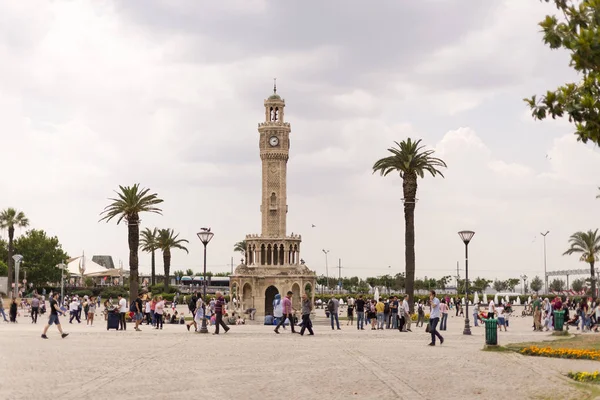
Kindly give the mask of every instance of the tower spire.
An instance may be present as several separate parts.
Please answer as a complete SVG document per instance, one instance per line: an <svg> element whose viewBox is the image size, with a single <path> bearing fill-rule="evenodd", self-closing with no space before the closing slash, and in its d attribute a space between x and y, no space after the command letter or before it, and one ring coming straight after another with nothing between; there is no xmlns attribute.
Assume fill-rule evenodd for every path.
<svg viewBox="0 0 600 400"><path fill-rule="evenodd" d="M277 90L276 83L276 79L278 78L274 78L274 86L273 91L274 89L274 94L276 94L276 88Z"/></svg>

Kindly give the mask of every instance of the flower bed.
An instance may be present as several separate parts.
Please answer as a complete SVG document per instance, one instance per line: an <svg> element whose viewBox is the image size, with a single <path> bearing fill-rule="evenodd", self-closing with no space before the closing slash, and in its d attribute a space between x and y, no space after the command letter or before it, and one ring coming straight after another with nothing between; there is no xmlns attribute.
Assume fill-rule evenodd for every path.
<svg viewBox="0 0 600 400"><path fill-rule="evenodd" d="M549 357L560 358L579 359L600 360L600 351L594 350L578 349L556 348L544 347L531 346L520 349L519 353L525 355Z"/></svg>
<svg viewBox="0 0 600 400"><path fill-rule="evenodd" d="M600 378L599 373L600 372L596 371L592 373L586 372L570 372L566 375L572 379L579 382L587 382L600 383Z"/></svg>

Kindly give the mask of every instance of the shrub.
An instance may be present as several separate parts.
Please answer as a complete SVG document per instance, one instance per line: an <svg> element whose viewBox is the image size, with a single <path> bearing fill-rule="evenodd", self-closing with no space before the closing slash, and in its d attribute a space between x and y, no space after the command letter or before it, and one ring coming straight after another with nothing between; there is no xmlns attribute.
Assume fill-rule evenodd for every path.
<svg viewBox="0 0 600 400"><path fill-rule="evenodd" d="M80 297L84 297L85 296L91 297L93 294L91 290L87 290L83 289L85 290L77 290L69 293L72 295L76 295Z"/></svg>
<svg viewBox="0 0 600 400"><path fill-rule="evenodd" d="M124 297L128 297L129 293L124 287L118 286L108 286L110 287L106 287L99 293L103 299L107 299L111 297L114 298L118 297L120 295Z"/></svg>
<svg viewBox="0 0 600 400"><path fill-rule="evenodd" d="M164 284L156 284L149 287L149 289L153 295L157 295L165 292L164 289ZM166 293L168 294L172 293L173 294L177 293L179 290L177 287L173 286L169 286L167 291Z"/></svg>

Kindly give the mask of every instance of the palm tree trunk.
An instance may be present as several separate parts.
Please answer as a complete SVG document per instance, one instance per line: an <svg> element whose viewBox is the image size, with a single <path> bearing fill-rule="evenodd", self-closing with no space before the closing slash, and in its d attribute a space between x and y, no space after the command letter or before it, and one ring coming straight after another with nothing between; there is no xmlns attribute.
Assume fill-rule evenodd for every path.
<svg viewBox="0 0 600 400"><path fill-rule="evenodd" d="M164 287L164 291L165 293L169 293L169 280L170 270L171 256L170 249L167 248L167 249L163 251L164 272L165 274Z"/></svg>
<svg viewBox="0 0 600 400"><path fill-rule="evenodd" d="M139 275L139 260L138 256L139 240L139 219L137 215L128 220L128 231L129 253L130 281L130 301L134 301L138 297Z"/></svg>
<svg viewBox="0 0 600 400"><path fill-rule="evenodd" d="M595 274L594 267L595 263L593 260L590 264L591 283L591 287L592 293L593 298L596 298L596 287Z"/></svg>
<svg viewBox="0 0 600 400"><path fill-rule="evenodd" d="M151 255L151 286L155 285L155 250L152 250Z"/></svg>
<svg viewBox="0 0 600 400"><path fill-rule="evenodd" d="M8 238L9 236L8 245L8 269L7 290L12 293L13 274L14 274L13 268L14 262L13 258L14 250L14 245L13 241L14 235L14 227L9 225L8 232Z"/></svg>
<svg viewBox="0 0 600 400"><path fill-rule="evenodd" d="M410 312L414 312L414 291L415 269L415 241L414 218L414 214L416 198L417 184L417 180L416 176L405 175L403 182L404 204L405 228L405 259L406 281L406 293L409 297Z"/></svg>

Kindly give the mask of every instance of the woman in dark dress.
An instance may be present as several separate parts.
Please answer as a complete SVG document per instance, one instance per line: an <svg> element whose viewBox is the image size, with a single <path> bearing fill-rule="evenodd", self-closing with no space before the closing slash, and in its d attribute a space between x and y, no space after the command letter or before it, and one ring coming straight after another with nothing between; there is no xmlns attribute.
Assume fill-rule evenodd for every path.
<svg viewBox="0 0 600 400"><path fill-rule="evenodd" d="M17 306L16 299L12 299L14 300L11 302L9 313L10 318L10 322L15 323L16 323L17 311Z"/></svg>

